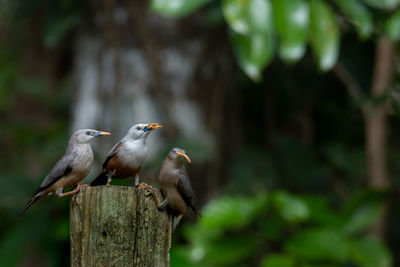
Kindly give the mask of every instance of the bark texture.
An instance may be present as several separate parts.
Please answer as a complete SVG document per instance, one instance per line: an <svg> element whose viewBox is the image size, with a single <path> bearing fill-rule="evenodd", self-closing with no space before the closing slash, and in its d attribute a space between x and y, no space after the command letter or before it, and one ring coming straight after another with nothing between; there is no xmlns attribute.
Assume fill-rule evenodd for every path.
<svg viewBox="0 0 400 267"><path fill-rule="evenodd" d="M91 266L169 266L170 262L169 254L171 243L171 217L165 212L158 211L151 197L146 197L144 189L137 189L133 187L117 186L99 186L82 188L77 197L75 202L70 202L71 261L71 267ZM157 196L162 196L157 190Z"/></svg>

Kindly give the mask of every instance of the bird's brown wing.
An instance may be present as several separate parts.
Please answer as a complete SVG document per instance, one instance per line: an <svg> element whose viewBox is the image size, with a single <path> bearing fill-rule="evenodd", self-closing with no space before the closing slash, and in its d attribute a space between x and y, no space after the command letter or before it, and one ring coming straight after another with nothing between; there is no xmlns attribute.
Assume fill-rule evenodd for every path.
<svg viewBox="0 0 400 267"><path fill-rule="evenodd" d="M106 185L108 181L108 171L107 169L110 162L116 155L118 152L121 146L122 141L121 141L116 144L115 144L113 148L108 152L107 157L104 162L102 166L103 167L103 171L89 184L92 186Z"/></svg>
<svg viewBox="0 0 400 267"><path fill-rule="evenodd" d="M46 189L52 185L57 181L64 176L68 174L72 171L72 167L73 155L71 154L65 154L55 165L51 170L44 180L40 186L35 192L34 194L38 194L37 193Z"/></svg>
<svg viewBox="0 0 400 267"><path fill-rule="evenodd" d="M197 201L193 190L189 179L187 175L188 174L181 174L179 178L177 188L183 198L187 204L187 205L191 207L196 214L199 214L199 209Z"/></svg>
<svg viewBox="0 0 400 267"><path fill-rule="evenodd" d="M105 160L102 166L104 171L106 168L107 170L107 166L110 161L118 152L121 146L122 141L121 143L121 141L114 145L114 146L109 152L106 159Z"/></svg>

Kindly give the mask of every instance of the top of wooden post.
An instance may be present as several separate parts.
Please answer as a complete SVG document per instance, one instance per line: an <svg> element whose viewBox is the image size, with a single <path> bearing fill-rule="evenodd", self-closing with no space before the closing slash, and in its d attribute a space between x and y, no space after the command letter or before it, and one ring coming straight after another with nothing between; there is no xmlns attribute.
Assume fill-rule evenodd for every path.
<svg viewBox="0 0 400 267"><path fill-rule="evenodd" d="M169 266L169 253L171 242L171 217L164 211L158 211L152 198L145 195L145 190L133 187L119 186L83 187L77 196L75 203L71 199L70 206L71 259L71 267L82 266ZM157 190L157 196L162 196Z"/></svg>

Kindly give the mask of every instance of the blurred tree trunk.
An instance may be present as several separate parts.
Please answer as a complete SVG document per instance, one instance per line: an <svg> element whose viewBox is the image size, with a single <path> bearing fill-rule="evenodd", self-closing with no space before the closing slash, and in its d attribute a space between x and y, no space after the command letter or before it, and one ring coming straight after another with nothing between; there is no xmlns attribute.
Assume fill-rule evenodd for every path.
<svg viewBox="0 0 400 267"><path fill-rule="evenodd" d="M86 26L80 30L76 42L74 71L76 82L73 128L91 127L98 128L112 132L112 138L103 141L110 142L104 147L111 147L135 122L159 122L166 126L156 134L152 134L149 138L150 160L157 152L166 151L171 147L165 147L165 140L171 141L185 148L192 148L188 153L195 159L193 168L197 168L196 175L193 179L194 187L211 194L218 189L224 174L222 154L231 147L222 141L226 139L226 132L233 132L232 116L225 116L224 112L230 112L233 106L230 88L233 74L232 58L224 27L217 27L207 24L201 13L182 19L168 19L148 12L148 0L128 1L102 0L88 2ZM145 169L142 177L148 182L154 182L157 173L150 173L153 179L149 179ZM94 147L95 152L103 159L107 149ZM209 169L205 168L206 163L211 163Z"/></svg>
<svg viewBox="0 0 400 267"><path fill-rule="evenodd" d="M350 94L355 100L361 104L361 108L364 116L365 126L366 173L368 187L375 191L386 191L390 185L390 180L387 169L386 151L387 145L387 118L388 102L386 98L387 89L392 81L394 68L394 44L384 36L381 36L378 40L376 45L374 69L371 89L370 100L366 101L364 99L363 90L351 74L342 64L338 63L333 70L337 76L346 86ZM370 229L371 234L381 239L384 239L385 233L386 214L388 203L384 203L383 211L377 222Z"/></svg>
<svg viewBox="0 0 400 267"><path fill-rule="evenodd" d="M387 190L390 185L390 181L387 169L386 151L387 145L387 119L388 103L385 94L392 81L394 68L394 46L391 41L384 37L380 37L378 41L376 49L375 62L371 92L372 100L368 103L364 113L365 117L365 121L367 166L367 176L369 187L374 190L379 191ZM371 229L371 233L381 239L384 239L385 231L387 203L384 203L383 212L381 216Z"/></svg>
<svg viewBox="0 0 400 267"><path fill-rule="evenodd" d="M385 94L392 80L393 73L394 53L394 48L392 43L385 37L381 37L378 42L376 50L375 61L375 65L371 90L372 102L369 103L365 113L366 129L366 142L368 183L371 188L378 190L386 190L390 183L387 170L386 161L386 151L387 129L387 125L386 121L388 104L385 97Z"/></svg>

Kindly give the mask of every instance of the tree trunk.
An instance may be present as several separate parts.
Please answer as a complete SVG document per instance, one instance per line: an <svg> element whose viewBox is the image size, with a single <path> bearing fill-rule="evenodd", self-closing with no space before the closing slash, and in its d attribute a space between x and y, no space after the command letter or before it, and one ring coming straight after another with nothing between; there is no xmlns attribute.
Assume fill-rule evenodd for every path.
<svg viewBox="0 0 400 267"><path fill-rule="evenodd" d="M165 212L158 211L152 198L145 196L145 191L134 187L114 186L107 187L103 186L96 187L84 187L78 194L75 203L71 199L70 206L71 257L71 267L87 266L170 266L169 252L171 243L171 217ZM161 194L157 192L160 198Z"/></svg>
<svg viewBox="0 0 400 267"><path fill-rule="evenodd" d="M390 183L386 165L386 131L387 103L386 99L383 103L375 104L371 102L366 113L366 139L367 161L367 167L368 183L371 189L382 190L387 189ZM392 80L394 67L394 45L385 37L381 37L378 41L376 50L374 71L371 92L371 96L378 98L383 97Z"/></svg>
<svg viewBox="0 0 400 267"><path fill-rule="evenodd" d="M387 169L386 153L387 143L387 119L388 101L384 99L384 102L379 104L371 103L367 107L365 114L366 130L367 177L370 188L378 191L387 190L390 185L390 181ZM375 62L371 91L371 95L376 98L383 97L393 79L394 67L394 44L387 38L383 36L379 38L376 49ZM388 207L388 202L384 202L383 212L375 224L373 224L370 230L371 235L375 236L383 240L385 239L386 222L386 218Z"/></svg>

